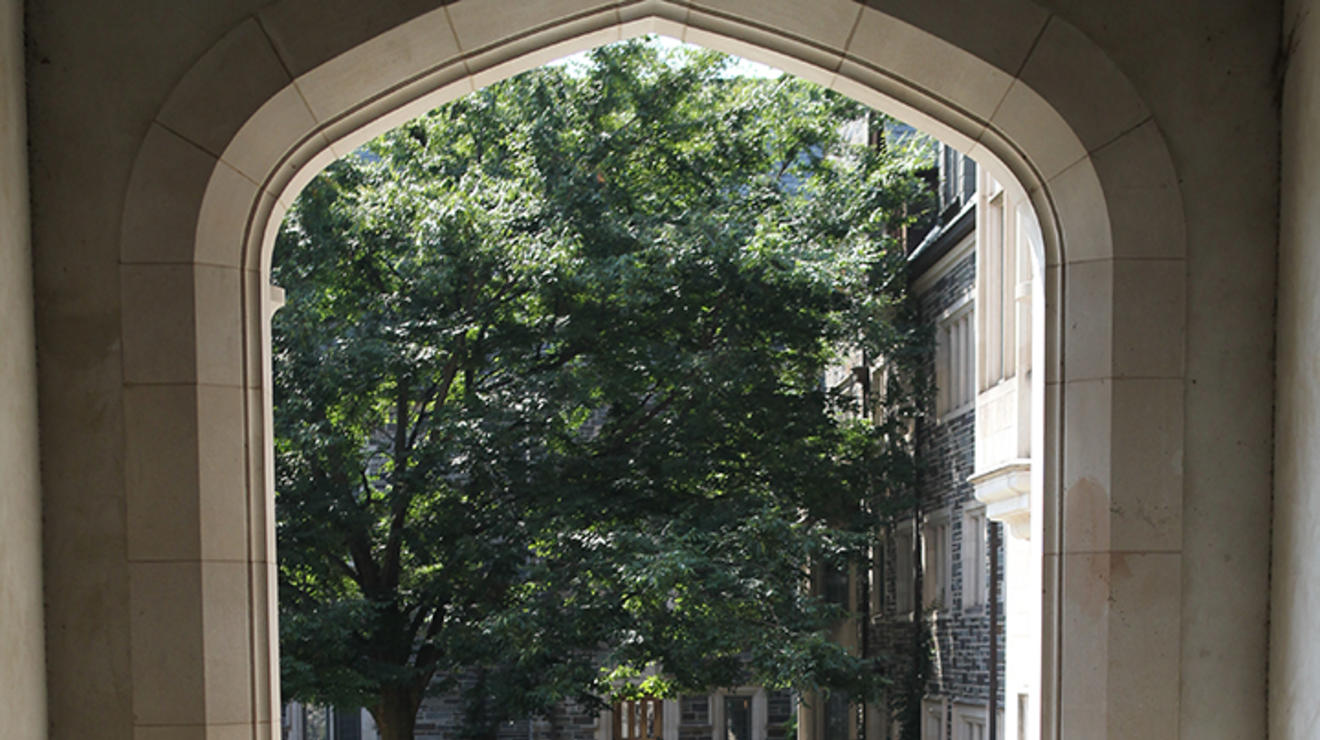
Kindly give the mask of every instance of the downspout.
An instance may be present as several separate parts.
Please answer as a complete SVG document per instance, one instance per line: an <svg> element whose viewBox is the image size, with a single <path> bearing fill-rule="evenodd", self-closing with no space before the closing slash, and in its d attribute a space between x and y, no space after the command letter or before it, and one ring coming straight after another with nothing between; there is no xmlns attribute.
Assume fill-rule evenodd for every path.
<svg viewBox="0 0 1320 740"><path fill-rule="evenodd" d="M989 700L987 704L987 724L989 740L998 740L997 713L999 689L999 649L998 645L999 631L999 602L1000 582L998 577L1000 556L1001 524L991 522L987 529L989 549L989 602L988 606L990 642L989 649Z"/></svg>

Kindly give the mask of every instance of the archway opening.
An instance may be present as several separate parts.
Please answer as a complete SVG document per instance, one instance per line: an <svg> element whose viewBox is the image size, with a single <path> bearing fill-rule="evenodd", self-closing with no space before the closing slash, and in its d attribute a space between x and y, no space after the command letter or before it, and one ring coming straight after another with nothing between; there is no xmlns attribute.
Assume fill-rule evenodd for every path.
<svg viewBox="0 0 1320 740"><path fill-rule="evenodd" d="M560 70L516 77L408 123L346 157L309 184L283 232L274 275L290 303L276 319L276 441L286 675L301 696L345 697L334 702L346 709L356 691L342 680L344 672L372 682L347 651L408 658L392 668L421 682L407 690L419 698L428 683L457 684L484 707L556 715L560 706L523 706L529 693L545 699L605 693L601 668L641 672L658 663L679 688L713 689L731 683L763 699L740 712L705 712L711 727L723 722L782 736L790 719L765 712L793 707L784 689L819 690L805 701L802 737L889 733L878 686L914 685L903 706L917 707L927 688L893 667L928 658L884 630L871 630L885 616L898 616L870 555L888 560L895 520L909 521L933 499L970 499L966 484L940 481L919 501L913 496L910 425L921 413L930 357L918 338L932 317L918 318L907 303L908 258L936 221L929 183L937 175L935 144L810 82L746 80L707 54L660 57L652 44L624 44L594 51L594 64L579 75ZM517 655L453 663L453 633L470 632L466 643L505 644L479 605L518 611L520 621L543 615L485 579L463 592L464 557L547 566L509 580L514 593L549 589L574 606L535 632L558 646L555 657L518 644ZM974 663L975 646L951 643L964 630L988 633L996 610L930 602L940 612L946 661ZM939 543L945 563L964 541L966 578L984 584L989 575L984 531L963 538L957 531ZM975 674L942 691L963 700L966 721L985 727L987 700L975 688L996 682ZM542 666L537 683L518 694L488 692L502 662ZM552 684L564 668L549 657L632 661L628 665L583 666L589 677L567 687ZM865 722L849 723L847 691L870 698ZM800 594L802 574L817 570L826 604ZM953 594L963 593L947 574L930 569L925 582ZM492 524L491 511L515 509L516 532ZM574 617L590 609L588 644L562 643L583 630ZM910 592L921 576L890 569L896 588ZM393 709L379 696L358 697L379 718ZM400 605L409 633L373 604ZM442 699L422 713L450 730ZM682 567L643 591L658 564ZM598 541L588 554L549 543ZM406 590L431 570L449 580ZM849 616L821 621L820 608L833 604ZM555 587L538 584L560 570L572 577ZM832 629L837 645L816 643L819 631ZM936 545L923 535L910 542L933 553ZM589 589L574 585L580 573L594 573ZM404 640L407 650L385 650L379 643Z"/></svg>
<svg viewBox="0 0 1320 740"><path fill-rule="evenodd" d="M808 18L779 3L744 9L692 7L663 3L537 8L497 21L475 0L439 9L334 25L283 6L235 28L180 83L142 146L125 210L122 274L126 416L135 420L127 432L128 571L141 586L130 595L132 644L160 646L132 651L136 723L157 728L244 723L269 733L273 706L270 472L262 349L271 296L266 282L271 235L290 196L341 149L488 80L612 39L654 30L791 67L959 144L1037 209L1044 253L1043 466L1042 734L1071 737L1157 725L1177 712L1149 716L1129 699L1135 690L1176 707L1179 664L1176 644L1180 518L1139 521L1110 503L1113 485L1159 498L1161 511L1180 511L1181 475L1143 465L1151 450L1181 449L1180 384L1144 380L1182 377L1182 355L1158 338L1181 335L1181 313L1115 312L1116 300L1151 274L1138 258L1159 255L1163 283L1182 289L1183 220L1167 152L1138 98L1112 66L1084 63L1091 48L1067 23L1053 17L1002 9L1022 38L959 26L952 19L905 18L842 0ZM1039 73L1063 58L1074 79L1112 94L1136 119L1090 121ZM157 440L177 438L159 409L174 409L196 444L182 452L193 468L182 473L157 454ZM1132 172L1161 185L1164 200L1117 203ZM250 90L229 118L204 114L218 90ZM1162 649L1147 651L1138 677L1124 656L1159 635ZM1138 421L1134 404L1159 415L1161 436L1146 446L1148 417ZM167 571L187 587L160 590L154 574ZM260 89L235 85L238 78L274 81ZM170 667L178 655L194 656L183 673ZM155 507L162 494L187 506ZM183 179L189 187L160 188Z"/></svg>

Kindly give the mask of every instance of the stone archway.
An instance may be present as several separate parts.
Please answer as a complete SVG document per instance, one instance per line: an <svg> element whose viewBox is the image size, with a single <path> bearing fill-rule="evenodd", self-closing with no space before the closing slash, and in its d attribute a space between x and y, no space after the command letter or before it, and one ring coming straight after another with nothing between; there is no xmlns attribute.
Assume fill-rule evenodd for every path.
<svg viewBox="0 0 1320 740"><path fill-rule="evenodd" d="M1046 302L1045 551L1043 726L1044 737L1170 737L1178 734L1182 470L1161 463L1182 455L1186 236L1176 175L1162 136L1136 92L1104 54L1070 24L1031 5L999 0L965 12L897 7L889 13L848 0L802 3L760 0L558 0L514 5L488 0L462 0L439 8L404 1L384 8L285 0L239 23L192 66L160 110L138 153L123 212L120 267L127 460L125 469L132 698L136 732L271 737L276 719L273 540L268 384L269 254L274 231L288 204L314 172L379 132L479 86L571 52L640 33L658 32L781 66L924 128L972 154L1033 201L1043 228Z"/></svg>

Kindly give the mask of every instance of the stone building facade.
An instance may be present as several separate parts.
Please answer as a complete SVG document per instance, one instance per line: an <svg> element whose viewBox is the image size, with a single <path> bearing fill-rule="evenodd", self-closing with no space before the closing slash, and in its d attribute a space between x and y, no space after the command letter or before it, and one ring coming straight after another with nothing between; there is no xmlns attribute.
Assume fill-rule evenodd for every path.
<svg viewBox="0 0 1320 740"><path fill-rule="evenodd" d="M729 690L715 690L708 694L689 694L673 699L630 702L626 708L620 705L595 715L585 707L570 701L559 704L550 716L504 723L499 729L498 740L789 740L796 699L790 691L768 691L754 687L740 687ZM453 740L459 736L463 713L462 700L456 692L425 699L419 713L416 731L417 740Z"/></svg>
<svg viewBox="0 0 1320 740"><path fill-rule="evenodd" d="M921 700L921 737L941 740L988 737L969 733L985 726L989 706L1001 711L1003 692L991 688L1003 685L1003 602L991 610L988 597L1003 590L989 585L991 528L972 484L976 455L976 360L975 303L977 266L975 223L976 181L975 164L945 147L940 158L940 217L931 232L910 256L912 290L921 317L935 335L935 347L927 370L937 383L933 411L916 425L917 478L914 509L886 524L873 581L868 643L899 658L893 676L902 684L902 673L914 670L912 652L919 645L929 645L927 680ZM866 727L867 739L898 737L901 730L891 707L884 707ZM928 631L928 643L918 639L917 630ZM1002 548L993 561L1002 563ZM991 639L1000 641L992 652Z"/></svg>
<svg viewBox="0 0 1320 740"><path fill-rule="evenodd" d="M598 715L572 701L561 702L549 716L506 722L497 729L497 740L793 740L797 697L789 690L768 691L755 687L739 687L705 694L687 694L675 699L651 700L647 709L637 713L638 702L630 703L626 715L621 704ZM281 740L379 740L373 720L365 710L308 707L292 702L283 707ZM461 736L464 708L460 690L426 697L418 713L415 729L416 740L455 740ZM636 713L634 722L623 718Z"/></svg>
<svg viewBox="0 0 1320 740"><path fill-rule="evenodd" d="M583 707L572 702L558 704L549 716L525 720L501 723L497 731L497 740L594 740L598 737L599 720ZM461 736L464 709L461 695L456 691L440 696L428 697L423 703L418 713L415 734L416 740L454 740Z"/></svg>
<svg viewBox="0 0 1320 740"><path fill-rule="evenodd" d="M1040 535L1032 539L1033 507L1040 507L1040 495L1033 496L1033 431L1041 404L1031 375L1041 327L1033 323L1031 307L1039 284L1033 240L1039 232L1031 213L969 159L945 145L939 162L939 219L909 257L912 292L922 318L935 336L929 371L936 384L933 408L914 428L918 464L914 507L884 524L872 574L867 644L896 658L891 673L901 687L914 669L915 651L928 650L925 684L917 698L909 687L907 702L920 701L920 736L925 740L972 740L1039 737L1030 709L1039 699L1040 648L1039 603ZM888 704L863 715L866 740L898 737L894 708L903 702L892 696Z"/></svg>
<svg viewBox="0 0 1320 740"><path fill-rule="evenodd" d="M921 545L925 551L937 546L945 548L944 556L923 558L923 564L942 565L943 569L922 567L923 593L928 596L923 603L936 638L928 696L935 701L985 707L990 698L991 620L985 593L972 594L971 582L985 583L984 577L975 580L966 570L973 568L989 569L987 526L982 516L977 527L972 512L985 507L976 500L970 478L974 470L975 446L975 408L964 405L923 421L918 426L918 520L921 524ZM940 316L958 307L974 284L975 256L969 253L962 257L920 297L922 315L935 326ZM1002 635L1002 608L996 610L996 635ZM1003 660L997 660L994 667L1002 674ZM938 542L934 536L936 528L943 530ZM997 705L1002 702L1002 695L993 698Z"/></svg>

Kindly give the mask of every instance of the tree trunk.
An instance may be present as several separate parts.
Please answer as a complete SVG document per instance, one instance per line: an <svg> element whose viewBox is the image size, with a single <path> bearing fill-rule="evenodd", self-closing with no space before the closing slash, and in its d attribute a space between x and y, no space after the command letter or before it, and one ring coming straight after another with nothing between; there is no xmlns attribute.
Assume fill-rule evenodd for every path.
<svg viewBox="0 0 1320 740"><path fill-rule="evenodd" d="M413 740L416 717L419 708L421 693L401 688L387 688L381 694L379 703L372 711L381 740Z"/></svg>

